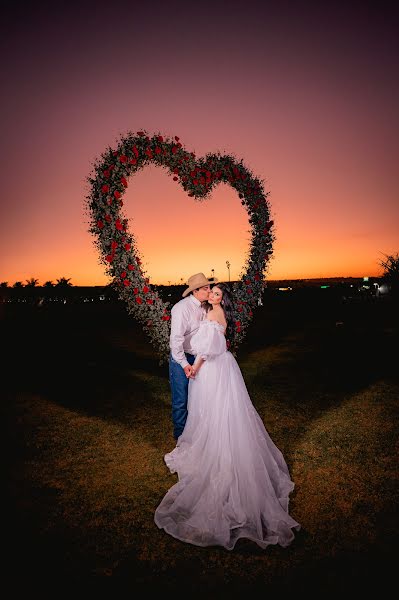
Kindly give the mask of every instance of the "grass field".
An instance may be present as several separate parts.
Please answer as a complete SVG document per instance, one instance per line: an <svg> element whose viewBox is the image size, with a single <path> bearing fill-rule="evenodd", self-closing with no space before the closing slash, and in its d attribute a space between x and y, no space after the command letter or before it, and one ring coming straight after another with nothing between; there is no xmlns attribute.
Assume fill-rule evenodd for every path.
<svg viewBox="0 0 399 600"><path fill-rule="evenodd" d="M250 541L240 540L232 552L217 547L201 548L185 544L157 529L152 518L156 507L176 478L168 472L162 456L173 447L170 394L167 367L161 366L140 328L120 304L88 304L33 307L10 304L1 307L3 394L4 454L6 458L5 573L17 582L46 584L55 580L72 582L95 577L114 577L129 581L130 589L217 597L278 591L333 594L365 590L383 593L396 578L398 531L398 460L399 337L398 315L392 300L343 304L338 298L309 292L266 296L237 355L251 398L274 442L282 450L296 486L290 500L290 514L303 525L290 548L270 547L264 551Z"/></svg>

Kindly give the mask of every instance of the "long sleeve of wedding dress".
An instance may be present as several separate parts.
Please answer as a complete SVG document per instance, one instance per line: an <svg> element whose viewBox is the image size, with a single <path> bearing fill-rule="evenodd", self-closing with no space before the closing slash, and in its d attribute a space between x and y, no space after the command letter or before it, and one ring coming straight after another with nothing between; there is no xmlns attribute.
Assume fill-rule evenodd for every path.
<svg viewBox="0 0 399 600"><path fill-rule="evenodd" d="M157 508L154 517L156 525L177 539L199 546L219 545L231 551L239 538L251 539L263 549L272 543L287 547L294 538L293 530L300 530L300 525L288 512L289 496L294 488L285 459L267 432L261 419L252 403L236 359L227 349L222 326L216 322L204 320L192 340L194 350L205 359L195 378L189 381L188 416L185 428L173 451L165 455L164 459L171 473L177 473L178 481L169 489Z"/></svg>

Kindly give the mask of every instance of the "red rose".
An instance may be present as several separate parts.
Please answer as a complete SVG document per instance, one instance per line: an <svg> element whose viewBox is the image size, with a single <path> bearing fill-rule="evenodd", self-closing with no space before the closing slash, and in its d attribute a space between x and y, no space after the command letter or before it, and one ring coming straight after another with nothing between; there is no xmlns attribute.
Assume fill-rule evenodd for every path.
<svg viewBox="0 0 399 600"><path fill-rule="evenodd" d="M118 247L118 243L116 241L112 241L111 243L111 247L112 249L116 249Z"/></svg>
<svg viewBox="0 0 399 600"><path fill-rule="evenodd" d="M104 177L108 179L109 178L111 173L110 170L107 169L103 171L103 173Z"/></svg>
<svg viewBox="0 0 399 600"><path fill-rule="evenodd" d="M181 139L177 136L176 136L173 138L177 141L175 142L179 142L179 139Z"/></svg>
<svg viewBox="0 0 399 600"><path fill-rule="evenodd" d="M125 287L131 286L130 285L130 281L128 279L124 279L123 283Z"/></svg>
<svg viewBox="0 0 399 600"><path fill-rule="evenodd" d="M161 136L157 136L157 141L162 143L163 141L163 137Z"/></svg>
<svg viewBox="0 0 399 600"><path fill-rule="evenodd" d="M122 177L121 180L120 180L124 187L126 188L128 187L128 183L125 177Z"/></svg>
<svg viewBox="0 0 399 600"><path fill-rule="evenodd" d="M174 181L178 181L178 177L174 176L173 179Z"/></svg>
<svg viewBox="0 0 399 600"><path fill-rule="evenodd" d="M123 271L120 276L121 276L122 279L126 278L127 273L125 272L127 271Z"/></svg>
<svg viewBox="0 0 399 600"><path fill-rule="evenodd" d="M108 184L104 184L103 186L102 184L101 190L103 193L107 193L108 192L110 188Z"/></svg>
<svg viewBox="0 0 399 600"><path fill-rule="evenodd" d="M177 147L179 146L172 146L172 153L175 154L176 154L179 148Z"/></svg>
<svg viewBox="0 0 399 600"><path fill-rule="evenodd" d="M143 302L141 297L137 296L136 297L136 301L138 304L142 304L142 302Z"/></svg>
<svg viewBox="0 0 399 600"><path fill-rule="evenodd" d="M132 150L136 157L138 157L139 153L138 149L135 145Z"/></svg>
<svg viewBox="0 0 399 600"><path fill-rule="evenodd" d="M99 220L97 221L97 225L101 230L104 226L104 225L103 221Z"/></svg>
<svg viewBox="0 0 399 600"><path fill-rule="evenodd" d="M130 159L129 163L134 165L137 164L137 160L135 158L131 158L133 159Z"/></svg>
<svg viewBox="0 0 399 600"><path fill-rule="evenodd" d="M143 289L143 293L147 293L151 290L146 286L144 286Z"/></svg>
<svg viewBox="0 0 399 600"><path fill-rule="evenodd" d="M147 148L145 151L145 153L150 159L154 157L153 156L152 152L150 148Z"/></svg>
<svg viewBox="0 0 399 600"><path fill-rule="evenodd" d="M123 226L119 218L116 221L115 226L118 230L122 230L123 228Z"/></svg>
<svg viewBox="0 0 399 600"><path fill-rule="evenodd" d="M166 315L164 315L163 317L162 315L162 320L164 321L168 321L170 320L170 316Z"/></svg>
<svg viewBox="0 0 399 600"><path fill-rule="evenodd" d="M115 190L114 193L114 197L117 199L121 198L121 193L117 190Z"/></svg>
<svg viewBox="0 0 399 600"><path fill-rule="evenodd" d="M113 261L114 257L114 256L115 255L111 254L106 256L106 260L111 263Z"/></svg>
<svg viewBox="0 0 399 600"><path fill-rule="evenodd" d="M138 131L140 132L137 132L140 137L144 136L144 132L142 131Z"/></svg>
<svg viewBox="0 0 399 600"><path fill-rule="evenodd" d="M126 163L128 160L127 156L125 155L120 155L119 157L119 161L122 163Z"/></svg>
<svg viewBox="0 0 399 600"><path fill-rule="evenodd" d="M127 250L127 251L131 249L131 244L129 243L125 243L124 246L125 250Z"/></svg>
<svg viewBox="0 0 399 600"><path fill-rule="evenodd" d="M131 270L135 270L135 266L131 264L128 265L128 270L133 271Z"/></svg>
<svg viewBox="0 0 399 600"><path fill-rule="evenodd" d="M153 303L153 299L149 298L147 298L146 302L148 303L146 304L152 305Z"/></svg>
<svg viewBox="0 0 399 600"><path fill-rule="evenodd" d="M111 221L112 220L110 215L108 213L105 217L105 219L109 224Z"/></svg>
<svg viewBox="0 0 399 600"><path fill-rule="evenodd" d="M133 290L133 291L136 296L139 292L139 290L136 286Z"/></svg>
<svg viewBox="0 0 399 600"><path fill-rule="evenodd" d="M161 148L157 146L155 149L155 152L157 155L161 153L162 152Z"/></svg>

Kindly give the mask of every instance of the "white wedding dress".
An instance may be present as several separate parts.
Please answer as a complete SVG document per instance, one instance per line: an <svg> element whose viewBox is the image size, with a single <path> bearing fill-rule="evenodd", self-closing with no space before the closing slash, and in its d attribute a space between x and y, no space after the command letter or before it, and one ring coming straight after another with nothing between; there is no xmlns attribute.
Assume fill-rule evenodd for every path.
<svg viewBox="0 0 399 600"><path fill-rule="evenodd" d="M165 455L164 459L171 472L178 474L178 481L168 491L155 511L154 519L157 526L176 538L198 546L219 545L231 551L239 538L248 538L264 549L272 543L287 547L294 538L293 529L299 530L300 526L288 513L289 495L294 487L283 455L272 441L251 401L237 361L227 349L223 326L216 322L205 319L192 339L192 344L196 354L206 359L195 378L189 381L188 416L185 428L173 451Z"/></svg>

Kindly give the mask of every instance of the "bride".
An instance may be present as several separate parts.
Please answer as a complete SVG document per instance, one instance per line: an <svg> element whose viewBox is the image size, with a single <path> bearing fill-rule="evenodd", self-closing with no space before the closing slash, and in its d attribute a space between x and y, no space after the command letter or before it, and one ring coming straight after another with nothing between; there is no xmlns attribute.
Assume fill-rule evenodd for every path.
<svg viewBox="0 0 399 600"><path fill-rule="evenodd" d="M177 473L178 481L168 491L156 509L154 518L156 525L177 539L199 546L219 545L231 551L239 538L248 538L264 549L272 543L287 547L294 538L293 530L300 530L300 525L288 513L289 495L295 487L281 452L272 441L251 401L237 361L227 349L226 340L234 335L233 307L228 285L219 282L211 290L206 308L206 316L191 341L196 356L189 384L187 422L174 450L163 457L171 473Z"/></svg>

